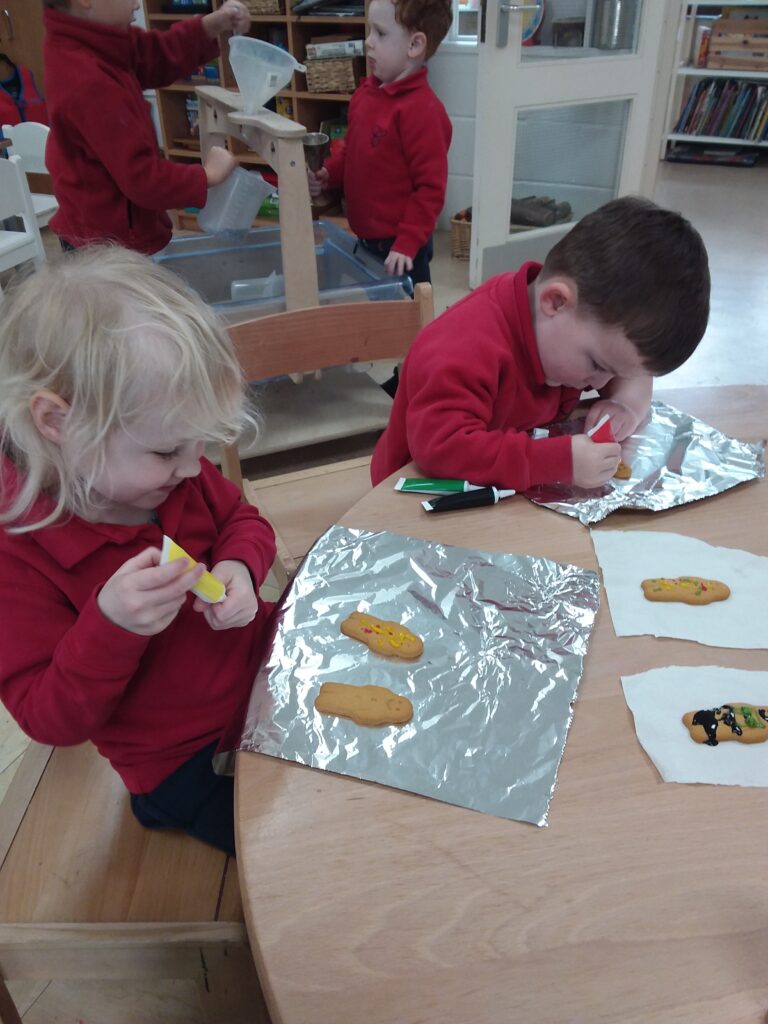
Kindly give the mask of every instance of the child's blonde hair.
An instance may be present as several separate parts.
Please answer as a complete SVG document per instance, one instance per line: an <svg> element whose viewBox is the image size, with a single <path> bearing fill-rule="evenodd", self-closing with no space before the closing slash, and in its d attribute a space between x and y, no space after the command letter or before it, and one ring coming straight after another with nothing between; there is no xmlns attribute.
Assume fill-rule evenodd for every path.
<svg viewBox="0 0 768 1024"><path fill-rule="evenodd" d="M6 485L0 492L0 523L13 524L15 533L48 526L70 512L86 516L96 508L91 493L93 480L103 465L105 440L115 429L127 429L150 409L167 408L169 418L185 417L193 436L218 444L232 443L253 419L245 407L243 381L232 343L211 310L176 276L141 255L118 247L96 246L42 267L5 296L0 317L0 451L15 463L21 481L12 492ZM36 427L31 412L32 398L42 389L52 392L68 404L62 445L46 439ZM43 491L54 505L47 514L29 517L33 505ZM73 471L61 448L78 454L78 467L87 466L84 477Z"/></svg>

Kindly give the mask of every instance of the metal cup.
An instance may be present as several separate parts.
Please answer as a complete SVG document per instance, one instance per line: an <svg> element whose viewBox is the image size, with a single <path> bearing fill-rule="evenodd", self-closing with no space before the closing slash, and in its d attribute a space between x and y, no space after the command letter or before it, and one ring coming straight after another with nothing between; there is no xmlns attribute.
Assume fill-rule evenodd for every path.
<svg viewBox="0 0 768 1024"><path fill-rule="evenodd" d="M330 140L328 134L321 132L309 132L304 136L303 143L306 164L308 168L314 172L319 171L322 167L324 162L330 151Z"/></svg>

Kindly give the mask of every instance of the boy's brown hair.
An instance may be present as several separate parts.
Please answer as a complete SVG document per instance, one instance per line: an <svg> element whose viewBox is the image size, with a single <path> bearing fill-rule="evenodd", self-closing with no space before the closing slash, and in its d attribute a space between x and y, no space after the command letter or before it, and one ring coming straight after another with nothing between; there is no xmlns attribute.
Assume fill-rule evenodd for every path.
<svg viewBox="0 0 768 1024"><path fill-rule="evenodd" d="M624 197L611 201L581 219L571 231L553 247L546 258L539 280L561 275L574 279L578 294L578 307L608 326L620 327L636 348L648 372L656 376L670 372L685 362L695 349L706 330L709 312L710 278L707 253L702 238L690 222L677 213L662 208L642 197Z"/></svg>
<svg viewBox="0 0 768 1024"><path fill-rule="evenodd" d="M62 10L69 10L70 6L70 0L43 0L43 7Z"/></svg>
<svg viewBox="0 0 768 1024"><path fill-rule="evenodd" d="M424 32L426 39L425 61L433 55L450 28L453 15L453 6L451 0L393 0L396 21L410 32Z"/></svg>

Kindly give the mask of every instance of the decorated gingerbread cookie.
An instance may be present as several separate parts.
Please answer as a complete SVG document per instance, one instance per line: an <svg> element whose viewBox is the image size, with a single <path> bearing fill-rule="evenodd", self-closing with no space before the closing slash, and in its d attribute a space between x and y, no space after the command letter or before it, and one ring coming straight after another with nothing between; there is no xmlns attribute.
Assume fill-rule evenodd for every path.
<svg viewBox="0 0 768 1024"><path fill-rule="evenodd" d="M645 596L649 601L664 602L681 602L693 605L701 605L724 600L730 596L731 590L726 584L716 580L711 580L693 576L681 576L673 578L653 578L643 580L641 584Z"/></svg>
<svg viewBox="0 0 768 1024"><path fill-rule="evenodd" d="M410 660L418 658L423 653L423 640L398 622L380 619L369 614L355 611L341 623L340 628L342 633L367 645L372 652L386 656Z"/></svg>
<svg viewBox="0 0 768 1024"><path fill-rule="evenodd" d="M410 721L413 715L413 708L410 700L396 694L387 688L376 685L364 685L360 686L336 682L327 682L322 684L320 691L315 701L315 707L320 713L349 718L358 724L373 727L387 725L402 725Z"/></svg>
<svg viewBox="0 0 768 1024"><path fill-rule="evenodd" d="M763 742L768 739L768 708L735 702L711 709L707 709L686 713L682 719L689 731L692 739L697 743L716 746L722 741L736 741L749 744Z"/></svg>

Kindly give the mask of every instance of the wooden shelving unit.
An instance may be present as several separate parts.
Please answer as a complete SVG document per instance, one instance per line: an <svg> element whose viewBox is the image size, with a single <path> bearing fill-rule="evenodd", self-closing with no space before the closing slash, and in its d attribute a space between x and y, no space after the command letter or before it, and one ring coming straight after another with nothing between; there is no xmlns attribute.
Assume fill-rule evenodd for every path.
<svg viewBox="0 0 768 1024"><path fill-rule="evenodd" d="M199 141L191 129L191 116L196 104L195 87L201 84L218 85L236 90L236 83L229 63L227 38L221 39L221 54L216 63L218 78L196 77L156 90L158 116L161 129L164 152L168 158L185 162L200 161ZM306 44L313 38L342 34L364 39L366 18L362 16L298 16L282 13L270 14L252 14L250 35L276 45L283 45L301 64L306 62ZM306 75L296 72L289 87L279 92L275 100L278 112L305 126L308 131L317 131L324 121L345 119L351 93L321 93L308 91ZM166 0L143 0L147 28L162 30L191 15L165 13ZM228 148L244 166L267 170L268 163L233 136L227 140ZM196 217L184 211L177 211L177 225L184 228L196 228ZM212 0L213 10L218 9L224 0Z"/></svg>
<svg viewBox="0 0 768 1024"><path fill-rule="evenodd" d="M672 81L666 115L666 131L663 139L662 158L669 158L669 153L682 144L706 147L716 150L725 147L736 150L768 150L768 142L737 136L676 130L693 91L703 82L710 80L715 83L721 80L730 80L737 84L754 83L756 87L768 85L768 71L725 68L699 67L695 65L697 28L702 25L713 25L725 5L699 4L682 4L676 59L676 69ZM754 8L754 12L763 15L768 26L768 3L764 0L744 0L736 6L740 8Z"/></svg>

